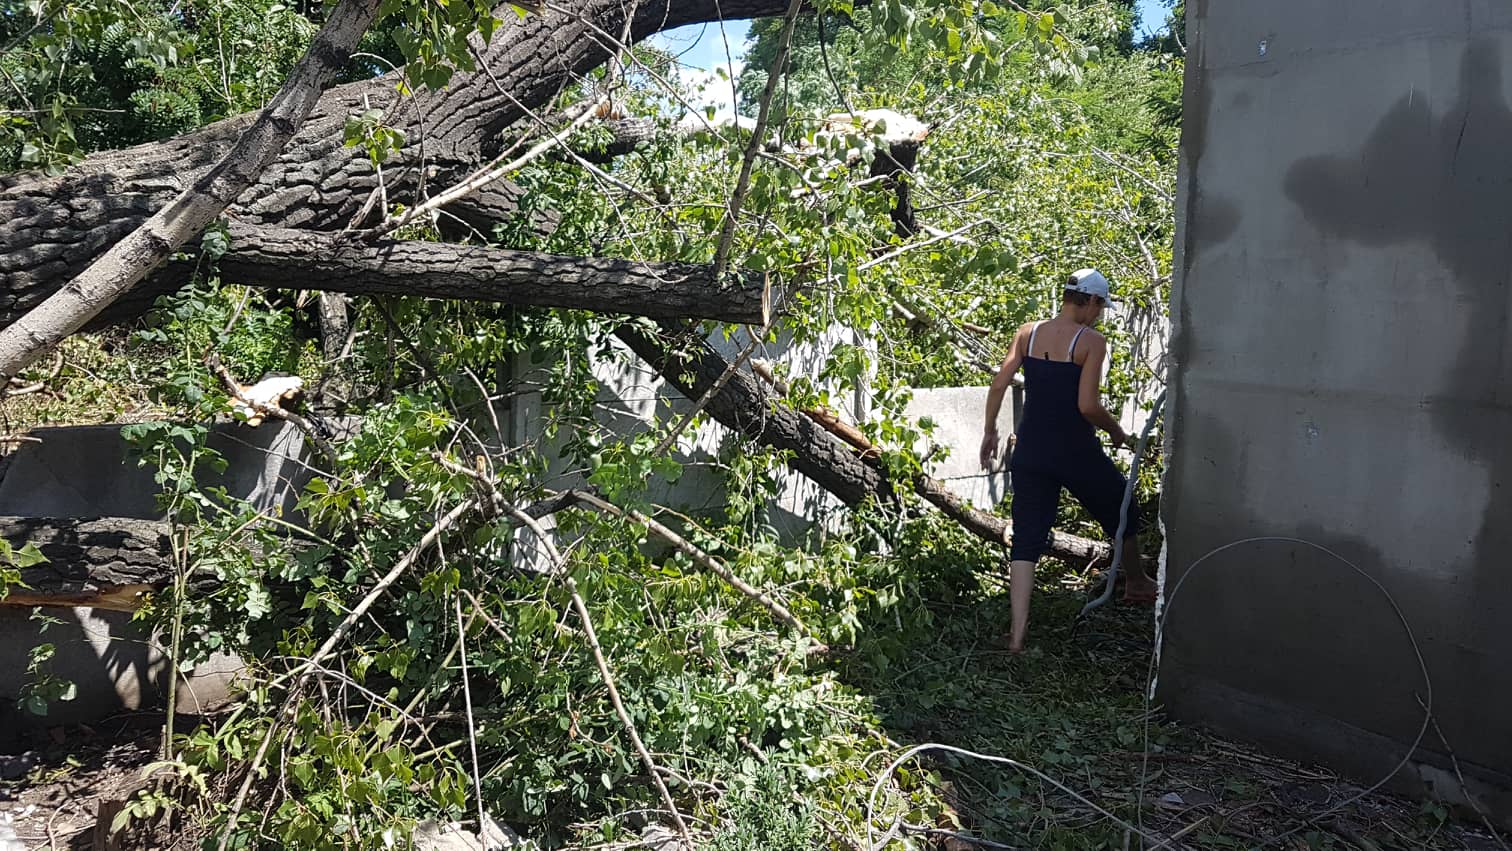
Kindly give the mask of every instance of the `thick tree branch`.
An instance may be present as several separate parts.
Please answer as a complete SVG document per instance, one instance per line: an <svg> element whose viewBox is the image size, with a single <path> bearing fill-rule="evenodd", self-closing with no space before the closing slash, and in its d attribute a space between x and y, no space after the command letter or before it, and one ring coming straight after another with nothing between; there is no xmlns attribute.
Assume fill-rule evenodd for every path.
<svg viewBox="0 0 1512 851"><path fill-rule="evenodd" d="M839 418L829 411L796 412L784 406L772 390L745 373L737 373L711 400L706 409L715 420L759 443L792 452L790 465L848 504L855 505L870 497L890 494L892 486L875 465L841 441L840 437L874 459L879 450L854 428L835 426ZM701 398L727 369L726 360L700 339L677 335L665 328L655 334L626 325L616 335L690 399ZM907 486L981 539L995 543L1007 543L1011 537L1011 524L1003 518L971 507L939 480L921 473ZM1109 548L1101 543L1056 531L1051 535L1051 554L1063 559L1086 561L1106 557Z"/></svg>
<svg viewBox="0 0 1512 851"><path fill-rule="evenodd" d="M173 571L168 523L119 517L96 518L36 518L0 517L0 537L18 549L28 543L35 545L47 561L21 570L21 580L26 587L11 586L0 606L85 606L130 612L138 607L140 595L171 580Z"/></svg>
<svg viewBox="0 0 1512 851"><path fill-rule="evenodd" d="M379 0L345 0L335 9L280 91L219 163L52 296L0 333L0 378L8 380L37 357L79 329L166 260L176 249L198 235L256 180L303 124L325 87L346 62L352 50L376 17Z"/></svg>
<svg viewBox="0 0 1512 851"><path fill-rule="evenodd" d="M650 263L612 258L568 256L422 241L382 240L374 242L316 232L231 226L231 249L218 261L223 279L247 286L304 289L360 295L394 295L487 301L526 306L556 307L666 318L700 318L736 323L763 323L763 279L753 274L730 276L716 286L708 264Z"/></svg>
<svg viewBox="0 0 1512 851"><path fill-rule="evenodd" d="M627 33L632 44L660 30L693 23L779 14L787 4L781 0L648 0L628 5L616 0L572 0L570 6L520 18L505 4L498 13L500 27L489 44L478 48L484 67L478 73L458 74L444 91L423 91L401 101L395 93L396 74L331 88L320 99L292 143L230 209L233 217L245 223L332 231L346 228L379 186L368 157L344 144L345 120L373 105L387 110L387 121L403 131L410 143L383 165L389 199L412 205L421 185L446 186L461 180L499 152L504 132L534 111L544 110L574 79L604 62L619 46L604 33ZM238 116L171 140L93 155L60 177L34 173L0 176L0 329L47 297L226 156L253 118ZM483 234L517 210L515 187L502 181L455 203L450 211ZM119 322L139 314L151 301L136 298L101 313L97 323Z"/></svg>
<svg viewBox="0 0 1512 851"><path fill-rule="evenodd" d="M888 494L888 487L880 472L830 435L819 424L783 405L773 391L745 372L736 372L710 401L705 410L721 424L758 443L791 453L790 465L851 506L874 496ZM689 399L700 399L726 371L729 364L702 339L667 325L656 328L627 324L618 329L615 335Z"/></svg>

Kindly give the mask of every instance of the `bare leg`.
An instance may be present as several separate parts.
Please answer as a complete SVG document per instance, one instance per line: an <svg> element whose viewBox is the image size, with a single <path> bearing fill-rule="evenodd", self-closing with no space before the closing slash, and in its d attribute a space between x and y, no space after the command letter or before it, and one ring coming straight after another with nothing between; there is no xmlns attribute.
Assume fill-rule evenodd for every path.
<svg viewBox="0 0 1512 851"><path fill-rule="evenodd" d="M1034 581L1035 561L1016 560L1011 563L1010 583L1011 629L1008 650L1012 653L1022 653L1025 648L1030 599Z"/></svg>
<svg viewBox="0 0 1512 851"><path fill-rule="evenodd" d="M1134 602L1152 601L1157 593L1157 585L1146 573L1137 538L1133 536L1124 538L1123 551L1123 562L1125 578L1124 600Z"/></svg>

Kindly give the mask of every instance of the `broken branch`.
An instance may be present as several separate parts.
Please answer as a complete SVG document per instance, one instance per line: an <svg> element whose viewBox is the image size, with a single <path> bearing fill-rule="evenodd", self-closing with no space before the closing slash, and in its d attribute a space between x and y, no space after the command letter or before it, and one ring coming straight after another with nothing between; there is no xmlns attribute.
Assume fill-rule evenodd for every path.
<svg viewBox="0 0 1512 851"><path fill-rule="evenodd" d="M761 323L763 319L764 280L754 273L733 274L718 284L709 265L677 262L655 263L604 257L576 257L476 246L405 240L381 240L369 243L317 232L232 225L230 250L218 261L223 278L244 285L269 288L296 288L361 295L390 295L473 300L525 306L554 307L666 318L695 318L737 323Z"/></svg>
<svg viewBox="0 0 1512 851"><path fill-rule="evenodd" d="M692 848L693 842L690 833L649 751L640 737L631 717L626 710L599 642L588 609L575 581L570 574L564 572L563 576L575 609L583 625L589 648L603 680L614 708L644 766L650 775L682 838ZM564 564L564 558L551 539L535 518L511 504L506 504L506 510L530 529L547 549L554 566L553 572L560 572Z"/></svg>
<svg viewBox="0 0 1512 851"><path fill-rule="evenodd" d="M199 234L257 179L301 127L326 85L345 64L348 56L378 13L379 0L344 0L331 15L273 101L241 135L234 147L207 173L106 252L69 283L0 332L0 377L11 378L38 356L74 333L164 262L175 250Z"/></svg>
<svg viewBox="0 0 1512 851"><path fill-rule="evenodd" d="M634 509L623 509L589 492L578 490L567 492L575 501L612 515L632 520L666 541L679 551L767 610L773 617L807 637L813 637L809 629L784 606L764 592L750 585L736 575L725 565L666 526Z"/></svg>
<svg viewBox="0 0 1512 851"><path fill-rule="evenodd" d="M307 419L276 404L267 404L246 398L241 386L222 363L218 355L212 352L205 357L205 365L220 378L229 395L240 404L260 414L286 421L298 428L321 455L330 470L335 470L337 455L332 445L315 428Z"/></svg>

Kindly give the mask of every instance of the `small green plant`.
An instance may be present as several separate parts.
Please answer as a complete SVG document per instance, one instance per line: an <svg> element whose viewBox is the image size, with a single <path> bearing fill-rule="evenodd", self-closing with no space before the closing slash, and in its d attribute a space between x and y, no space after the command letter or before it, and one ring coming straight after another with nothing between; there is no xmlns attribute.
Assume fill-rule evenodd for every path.
<svg viewBox="0 0 1512 851"><path fill-rule="evenodd" d="M52 703L72 701L77 696L77 688L73 682L58 676L51 671L49 664L56 655L56 645L45 641L30 649L28 656L27 680L19 690L18 703L25 711L38 716L47 716ZM45 633L48 628L63 623L59 619L48 615L39 607L33 611L32 619L41 623L39 632Z"/></svg>
<svg viewBox="0 0 1512 851"><path fill-rule="evenodd" d="M31 541L17 548L7 539L0 538L0 601L8 597L13 588L28 588L22 578L21 570L48 561Z"/></svg>
<svg viewBox="0 0 1512 851"><path fill-rule="evenodd" d="M725 825L715 836L709 847L711 851L807 851L815 846L817 830L813 805L804 801L798 794L786 773L771 765L762 765L748 782L735 789L726 799Z"/></svg>

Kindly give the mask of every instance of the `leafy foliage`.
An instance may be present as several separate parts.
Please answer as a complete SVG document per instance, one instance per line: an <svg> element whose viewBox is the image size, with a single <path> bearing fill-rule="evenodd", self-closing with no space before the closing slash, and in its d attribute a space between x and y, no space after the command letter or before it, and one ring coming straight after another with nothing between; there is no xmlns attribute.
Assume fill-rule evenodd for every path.
<svg viewBox="0 0 1512 851"><path fill-rule="evenodd" d="M7 0L0 12L0 37L11 46L0 55L0 74L10 84L0 89L1 169L63 167L89 151L165 138L262 105L277 90L316 29L313 22L285 4L268 0L207 0L183 6L166 2Z"/></svg>
<svg viewBox="0 0 1512 851"><path fill-rule="evenodd" d="M953 824L948 765L905 766L892 785L887 814L867 810L877 760L899 738L988 706L996 736L1020 736L1023 756L1078 772L1092 762L1071 731L1102 722L1126 731L1139 710L1130 692L1110 696L1036 661L1046 689L997 698L951 679L941 651L973 646L1006 620L990 553L936 519L911 518L896 505L869 505L798 545L778 534L769 510L783 456L727 437L710 461L726 499L697 515L658 504L657 489L688 471L659 446L673 438L674 418L633 434L610 428L599 408L599 372L625 356L612 340L621 318L392 297L354 301L349 356L327 364L310 341L307 301L246 291L214 272L225 233L210 233L196 283L162 302L115 359L174 417L127 432L141 461L155 468L168 514L187 537L185 571L215 577L214 591L188 593L187 573L140 615L174 630L180 668L227 650L251 662L247 700L234 714L179 736L161 770L178 776L188 797L145 793L127 819L178 807L231 847L402 847L421 817L466 818L480 806L548 845L622 842L663 805L614 712L563 580L530 557L532 539L508 513L477 509L436 535L437 518L480 497L477 469L509 505L531 505L555 476L585 483L618 504L655 515L750 584L776 595L813 634L789 631L686 555L652 542L642 524L574 508L555 515L556 532L630 716L679 801L718 850L842 845L884 815L920 825ZM1128 52L1127 3L1001 4L924 0L856 8L837 2L803 25L734 237L735 264L800 288L783 336L830 353L814 374L788 376L795 404L832 406L861 390L876 401L862 428L883 450L880 464L900 482L920 470L928 425L900 416L913 388L985 381L946 332L969 321L1000 348L1020 322L1045 313L1066 270L1099 265L1135 305L1131 320L1115 328L1110 397L1146 401L1159 366L1138 339L1156 339L1169 271L1171 149L1170 59ZM0 62L56 120L14 122L6 167L62 166L87 150L167 135L252 106L273 89L319 21L320 9L214 3L178 15L95 2L4 17L28 51ZM624 56L623 75L599 74L562 96L561 107L610 89L629 111L659 117L656 139L597 173L565 158L538 158L510 177L528 192L519 216L478 237L505 246L573 253L707 262L714 254L749 132L715 127L688 134L670 119L690 93L661 87L674 67L667 55L641 47ZM302 490L296 519L261 514L214 483L225 462L208 445L227 396L202 363L212 350L244 381L275 371L351 382L341 408L362 421ZM472 61L463 41L486 8L470 3L395 3L353 75L404 62L406 86L441 85ZM920 223L950 237L904 237L894 220L895 188L871 175L884 127L824 128L819 118L852 106L923 116L933 124L909 183ZM1072 834L1030 802L1030 786L994 778L990 823L1069 848ZM372 113L350 116L345 140L376 165L406 142ZM519 442L496 424L497 407L538 392L543 444ZM776 52L773 23L760 23L740 89L749 112ZM137 76L94 94L112 38ZM384 574L410 564L360 619L351 614ZM899 313L904 303L938 319L923 331ZM96 104L137 122L91 124ZM306 662L340 630L336 651L313 670ZM255 57L256 38L277 34L279 50ZM246 776L252 806L238 807L233 789ZM531 222L544 212L559 224L544 235ZM439 239L428 224L403 236ZM547 448L571 469L548 469ZM39 39L67 42L56 58ZM817 659L816 639L838 654Z"/></svg>
<svg viewBox="0 0 1512 851"><path fill-rule="evenodd" d="M325 5L274 0L147 0L0 0L0 82L0 170L33 169L60 170L89 152L167 138L237 114L261 108L279 88L323 21ZM353 79L402 64L409 87L444 87L457 67L472 71L476 64L466 39L478 33L487 40L499 25L485 1L386 0L347 76Z"/></svg>

